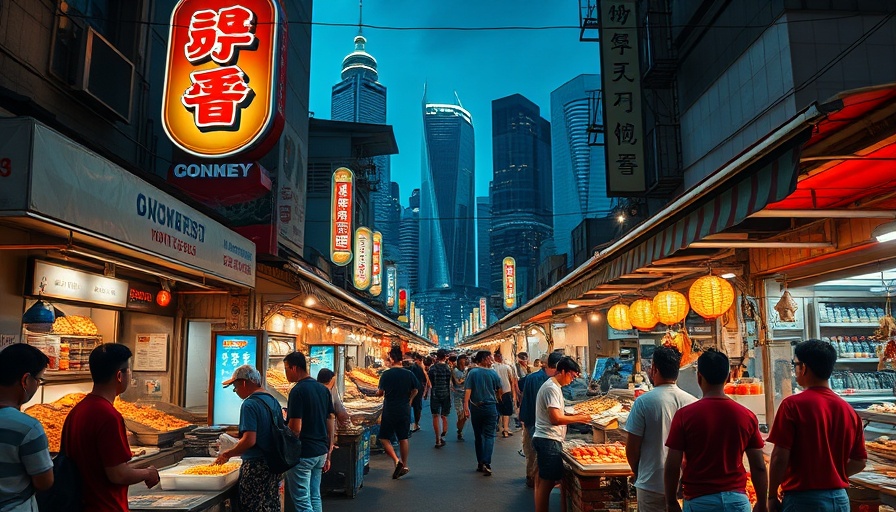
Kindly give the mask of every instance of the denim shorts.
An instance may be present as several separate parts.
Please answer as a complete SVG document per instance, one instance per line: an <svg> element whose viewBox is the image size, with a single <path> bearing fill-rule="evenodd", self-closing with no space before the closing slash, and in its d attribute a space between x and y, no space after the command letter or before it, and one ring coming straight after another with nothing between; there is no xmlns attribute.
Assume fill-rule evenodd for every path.
<svg viewBox="0 0 896 512"><path fill-rule="evenodd" d="M532 441L535 450L537 454L537 461L539 476L542 480L557 481L562 480L563 474L562 444L558 441L540 437L534 437Z"/></svg>
<svg viewBox="0 0 896 512"><path fill-rule="evenodd" d="M683 512L751 512L752 507L746 494L732 491L727 491L708 495L700 496L691 500L684 500Z"/></svg>

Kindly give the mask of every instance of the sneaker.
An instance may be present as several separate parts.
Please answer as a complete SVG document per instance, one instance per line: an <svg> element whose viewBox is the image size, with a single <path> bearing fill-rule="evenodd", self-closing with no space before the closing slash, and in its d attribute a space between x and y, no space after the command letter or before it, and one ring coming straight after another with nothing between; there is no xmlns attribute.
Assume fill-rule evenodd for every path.
<svg viewBox="0 0 896 512"><path fill-rule="evenodd" d="M444 431L439 435L443 438L446 437L446 433L448 432Z"/></svg>
<svg viewBox="0 0 896 512"><path fill-rule="evenodd" d="M478 472L484 472L484 467L486 466L482 463L479 463L476 470Z"/></svg>
<svg viewBox="0 0 896 512"><path fill-rule="evenodd" d="M458 430L457 433L457 440L459 441L463 441L464 439L463 435L462 430Z"/></svg>
<svg viewBox="0 0 896 512"><path fill-rule="evenodd" d="M483 466L483 470L484 476L491 476L493 472L490 466L490 464L484 464Z"/></svg>
<svg viewBox="0 0 896 512"><path fill-rule="evenodd" d="M399 473L397 478L399 478L408 474L410 470L407 467L403 467Z"/></svg>
<svg viewBox="0 0 896 512"><path fill-rule="evenodd" d="M394 479L398 479L404 469L405 469L403 464L400 460L395 464L395 468L393 472L392 477Z"/></svg>

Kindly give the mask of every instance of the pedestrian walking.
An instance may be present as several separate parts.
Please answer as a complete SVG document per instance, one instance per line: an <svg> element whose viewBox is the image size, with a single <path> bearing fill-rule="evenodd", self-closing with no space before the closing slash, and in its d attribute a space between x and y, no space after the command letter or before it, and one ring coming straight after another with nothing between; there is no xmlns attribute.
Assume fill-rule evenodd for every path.
<svg viewBox="0 0 896 512"><path fill-rule="evenodd" d="M326 387L308 374L307 361L305 355L300 352L293 352L283 358L287 381L296 383L289 392L287 408L287 425L301 439L301 456L297 465L286 472L284 489L285 497L285 512L322 512L320 485L323 473L330 469L330 459L335 442L335 409L332 396Z"/></svg>
<svg viewBox="0 0 896 512"><path fill-rule="evenodd" d="M536 420L533 435L533 445L537 454L538 478L535 484L535 512L548 512L550 491L563 476L562 444L566 435L567 425L574 423L586 423L591 421L591 416L586 414L574 415L565 415L564 408L565 404L561 389L580 376L581 368L571 357L563 356L557 363L557 372L543 384L536 395L535 412Z"/></svg>
<svg viewBox="0 0 896 512"><path fill-rule="evenodd" d="M494 360L492 368L500 378L502 390L501 398L498 403L497 408L500 416L499 421L499 425L503 439L513 435L510 428L510 419L514 413L514 404L516 401L518 388L516 374L515 370L509 365L503 362L503 356L499 350L494 351Z"/></svg>
<svg viewBox="0 0 896 512"><path fill-rule="evenodd" d="M410 471L408 467L410 426L411 418L411 405L418 393L420 382L410 370L404 368L402 364L403 355L400 348L394 347L389 354L391 368L385 371L380 377L377 396L385 396L378 438L385 452L395 462L395 468L392 475L393 480L405 475ZM400 456L396 455L390 439L394 436L398 439Z"/></svg>
<svg viewBox="0 0 896 512"><path fill-rule="evenodd" d="M451 408L451 397L452 371L446 362L449 351L440 348L436 355L436 361L429 369L429 378L432 385L430 404L435 440L435 448L441 448L445 443L444 439L448 426L448 418Z"/></svg>
<svg viewBox="0 0 896 512"><path fill-rule="evenodd" d="M152 466L145 469L135 469L128 464L132 456L123 417L113 406L115 398L127 390L131 374L129 363L132 353L128 347L122 344L108 343L95 347L89 357L90 372L93 383L92 391L70 411L64 423L61 443L68 457L75 463L81 479L84 510L92 512L128 512L127 494L129 485L144 482L149 489L159 483L159 472Z"/></svg>
<svg viewBox="0 0 896 512"><path fill-rule="evenodd" d="M241 399L239 427L240 439L234 447L221 452L215 460L215 464L223 464L233 457L241 457L239 481L239 499L241 512L280 512L280 495L279 491L281 475L270 469L264 454L274 449L273 439L275 424L272 418L279 415L282 420L282 410L279 402L262 387L260 371L250 365L242 365L234 370L231 378L222 383L225 388L232 385L233 392Z"/></svg>
<svg viewBox="0 0 896 512"><path fill-rule="evenodd" d="M413 425L411 429L411 433L417 432L421 429L420 424L422 413L422 402L430 386L428 377L424 369L423 356L416 353L409 353L405 355L409 360L408 368L418 380L418 391L413 400L411 405L413 412Z"/></svg>
<svg viewBox="0 0 896 512"><path fill-rule="evenodd" d="M519 352L517 355L517 361L515 367L518 381L519 380L532 373L528 363L528 354L525 352Z"/></svg>
<svg viewBox="0 0 896 512"><path fill-rule="evenodd" d="M770 512L795 512L809 510L816 512L849 512L850 505L846 490L849 486L848 477L863 470L867 460L862 421L851 406L831 390L829 381L838 354L830 343L811 338L794 347L793 368L798 383L805 391L784 398L779 408L768 441L774 444L770 462L768 508ZM779 502L776 490L780 486L784 494L783 501Z"/></svg>
<svg viewBox="0 0 896 512"><path fill-rule="evenodd" d="M0 421L4 434L0 440L0 476L0 510L12 512L29 512L38 510L34 492L48 490L54 483L53 463L49 454L47 438L40 421L20 411L22 405L30 401L43 381L44 373L49 363L49 358L37 348L24 343L17 343L0 350Z"/></svg>
<svg viewBox="0 0 896 512"><path fill-rule="evenodd" d="M464 441L463 430L468 416L464 412L464 406L465 380L468 369L467 365L469 357L465 354L457 355L455 367L452 370L452 391L455 411L457 416L456 429L457 427L457 441Z"/></svg>
<svg viewBox="0 0 896 512"><path fill-rule="evenodd" d="M464 398L464 415L470 418L473 429L478 472L482 472L486 476L492 476L491 462L498 418L497 404L502 395L501 381L496 372L491 370L492 356L489 351L478 351L472 360L477 366L469 371L464 382L465 391Z"/></svg>
<svg viewBox="0 0 896 512"><path fill-rule="evenodd" d="M639 512L665 512L666 505L664 497L663 470L668 450L665 444L673 417L680 408L697 401L696 397L680 389L676 383L679 376L679 368L682 356L680 352L674 348L661 346L654 351L648 375L654 386L652 390L641 396L634 402L624 428L627 433L626 456L634 476Z"/></svg>
<svg viewBox="0 0 896 512"><path fill-rule="evenodd" d="M521 395L520 418L523 425L522 450L526 458L526 487L534 488L538 476L537 457L532 441L536 422L536 400L538 392L543 384L549 379L555 375L557 364L563 356L560 352L555 351L548 356L546 365L537 371L526 376L520 381Z"/></svg>
<svg viewBox="0 0 896 512"><path fill-rule="evenodd" d="M768 476L762 454L763 443L756 415L724 394L724 386L730 371L730 361L724 353L711 349L703 353L697 360L697 379L704 398L678 409L673 418L666 443L669 449L664 469L664 491L668 512L682 512L677 495L680 483L684 498L683 511L699 512L704 511L751 512L751 505L745 492L747 473L742 462L745 452L751 468L751 478L759 500L752 511L765 512L765 501L768 483ZM686 458L687 464L681 465Z"/></svg>

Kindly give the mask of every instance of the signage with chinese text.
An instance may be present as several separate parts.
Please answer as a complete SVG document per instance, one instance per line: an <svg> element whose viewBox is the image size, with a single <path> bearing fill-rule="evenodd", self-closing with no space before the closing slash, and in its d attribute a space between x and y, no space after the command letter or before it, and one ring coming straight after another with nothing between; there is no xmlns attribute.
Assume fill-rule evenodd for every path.
<svg viewBox="0 0 896 512"><path fill-rule="evenodd" d="M407 311L408 291L405 289L399 289L398 294L398 314L403 316L407 315Z"/></svg>
<svg viewBox="0 0 896 512"><path fill-rule="evenodd" d="M373 244L372 237L373 239L372 231L366 227L360 227L356 230L354 239L355 254L353 268L353 283L355 287L360 290L367 290L371 284L371 275Z"/></svg>
<svg viewBox="0 0 896 512"><path fill-rule="evenodd" d="M393 265L386 266L386 306L389 308L394 308L396 303L396 298L397 268Z"/></svg>
<svg viewBox="0 0 896 512"><path fill-rule="evenodd" d="M340 266L346 266L352 259L352 227L353 189L354 176L351 170L343 167L334 171L332 179L330 246L330 258L333 263Z"/></svg>
<svg viewBox="0 0 896 512"><path fill-rule="evenodd" d="M628 196L646 192L646 165L644 147L644 129L642 111L640 54L639 50L637 4L636 0L599 0L599 17L600 23L602 80L604 97L603 108L605 125L607 188L607 196Z"/></svg>
<svg viewBox="0 0 896 512"><path fill-rule="evenodd" d="M243 365L250 365L259 370L260 374L264 376L264 369L258 366L259 359L258 354L259 347L266 347L265 331L214 331L214 337L210 398L213 402L209 410L210 414L209 424L238 425L240 417L240 409L242 401L231 388L223 388L223 383L231 378L235 369Z"/></svg>
<svg viewBox="0 0 896 512"><path fill-rule="evenodd" d="M486 297L481 297L479 301L479 311L480 325L480 329L485 329L487 326L487 301Z"/></svg>
<svg viewBox="0 0 896 512"><path fill-rule="evenodd" d="M284 121L285 101L284 89L286 54L286 22L278 0L181 0L172 11L169 34L166 71L162 105L162 125L170 140L180 149L194 156L220 158L242 153L263 154L277 142Z"/></svg>
<svg viewBox="0 0 896 512"><path fill-rule="evenodd" d="M371 282L369 290L370 294L375 297L380 295L382 291L382 234L378 231L373 231L373 240L371 270Z"/></svg>
<svg viewBox="0 0 896 512"><path fill-rule="evenodd" d="M32 285L29 291L29 295L72 300L117 307L126 307L128 299L128 282L53 264L37 260L34 264Z"/></svg>
<svg viewBox="0 0 896 512"><path fill-rule="evenodd" d="M511 257L505 257L502 263L503 275L502 279L503 285L503 300L504 308L508 310L516 308L516 274L515 259Z"/></svg>

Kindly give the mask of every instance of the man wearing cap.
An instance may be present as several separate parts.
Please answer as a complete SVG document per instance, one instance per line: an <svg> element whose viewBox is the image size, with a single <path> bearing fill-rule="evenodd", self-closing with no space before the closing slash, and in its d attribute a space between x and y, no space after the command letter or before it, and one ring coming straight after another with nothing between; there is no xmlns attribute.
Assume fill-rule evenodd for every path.
<svg viewBox="0 0 896 512"><path fill-rule="evenodd" d="M259 511L280 510L279 485L281 475L271 471L264 456L264 450L272 447L274 422L271 415L282 415L280 403L261 387L261 374L252 365L244 365L235 369L232 378L223 383L224 388L233 385L233 390L243 401L240 408L239 441L234 447L221 452L215 460L215 464L223 464L233 457L241 456L239 487L240 511Z"/></svg>
<svg viewBox="0 0 896 512"><path fill-rule="evenodd" d="M448 417L452 405L451 398L452 371L446 363L448 351L444 349L438 349L436 356L436 363L429 368L429 377L432 387L430 399L430 403L435 440L435 448L439 448L445 444L444 438L448 427Z"/></svg>

